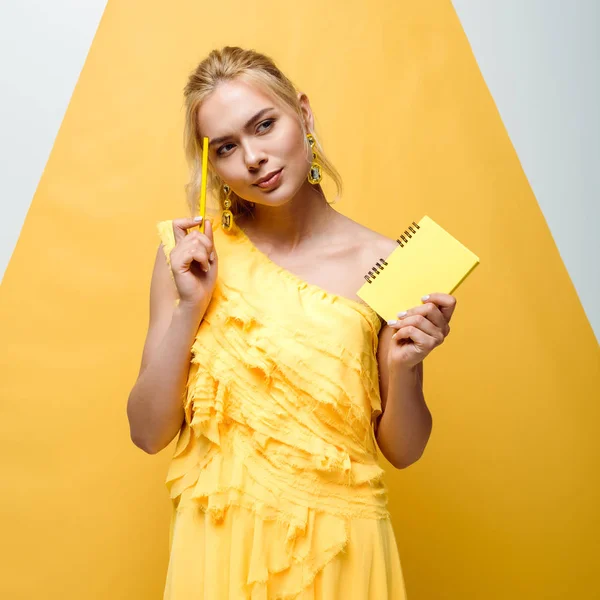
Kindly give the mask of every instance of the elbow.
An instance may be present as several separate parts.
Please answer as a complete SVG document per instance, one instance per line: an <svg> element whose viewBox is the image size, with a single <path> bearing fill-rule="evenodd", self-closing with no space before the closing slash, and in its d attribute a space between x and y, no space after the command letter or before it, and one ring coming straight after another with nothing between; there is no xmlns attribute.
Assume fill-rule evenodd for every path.
<svg viewBox="0 0 600 600"><path fill-rule="evenodd" d="M152 455L156 454L168 446L173 436L169 437L159 437L156 435L149 435L147 431L140 431L130 427L130 438L133 444L147 454Z"/></svg>
<svg viewBox="0 0 600 600"><path fill-rule="evenodd" d="M405 461L401 461L396 459L392 460L388 459L390 463L395 469L400 470L405 469L412 464Z"/></svg>
<svg viewBox="0 0 600 600"><path fill-rule="evenodd" d="M422 442L418 446L414 446L409 449L405 448L403 452L396 448L396 452L391 452L386 457L390 464L397 469L405 469L419 461L422 457L428 444L431 435L432 427L432 422L430 418L429 426Z"/></svg>
<svg viewBox="0 0 600 600"><path fill-rule="evenodd" d="M406 469L420 460L424 454L426 448L428 444L430 433L429 433L423 445L417 450L412 453L408 456L403 458L395 463L394 466L398 469Z"/></svg>
<svg viewBox="0 0 600 600"><path fill-rule="evenodd" d="M390 460L390 464L395 468L399 470L406 469L417 462L422 457L422 453L417 456L412 458L407 458L403 457L398 459L397 457L392 460Z"/></svg>
<svg viewBox="0 0 600 600"><path fill-rule="evenodd" d="M158 453L170 444L170 439L164 437L160 437L155 433L151 434L146 430L142 430L130 427L130 438L133 444L147 454L153 455Z"/></svg>
<svg viewBox="0 0 600 600"><path fill-rule="evenodd" d="M138 438L131 434L131 440L135 446L143 451L147 454L152 455L156 454L163 448L159 448L150 444L145 440Z"/></svg>
<svg viewBox="0 0 600 600"><path fill-rule="evenodd" d="M137 431L130 427L130 438L133 444L147 454L153 455L158 453L168 446L175 437L172 433L167 434L164 432L154 432L150 434L146 431Z"/></svg>
<svg viewBox="0 0 600 600"><path fill-rule="evenodd" d="M158 447L157 444L152 442L139 426L139 423L136 427L136 420L131 410L132 404L131 395L127 405L127 415L129 424L130 438L133 444L147 454L157 454L162 448Z"/></svg>
<svg viewBox="0 0 600 600"><path fill-rule="evenodd" d="M183 406L179 406L173 415L150 415L144 412L144 407L130 397L127 410L130 432L130 438L134 445L143 451L148 454L156 454L168 446L180 431L185 419Z"/></svg>
<svg viewBox="0 0 600 600"><path fill-rule="evenodd" d="M133 444L147 454L156 454L163 448L159 448L155 443L153 443L149 440L147 436L143 436L138 433L130 426L130 438Z"/></svg>

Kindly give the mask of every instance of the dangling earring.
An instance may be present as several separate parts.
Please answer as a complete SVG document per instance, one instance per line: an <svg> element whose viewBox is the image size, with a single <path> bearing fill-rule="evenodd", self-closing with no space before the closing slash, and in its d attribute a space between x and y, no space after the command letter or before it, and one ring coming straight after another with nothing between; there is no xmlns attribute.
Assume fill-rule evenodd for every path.
<svg viewBox="0 0 600 600"><path fill-rule="evenodd" d="M313 159L310 168L308 176L308 180L311 184L315 185L319 183L322 179L322 170L321 165L318 160L318 155L316 145L316 141L313 135L309 133L307 134L307 138L312 150L312 155Z"/></svg>
<svg viewBox="0 0 600 600"><path fill-rule="evenodd" d="M230 209L232 204L230 197L231 192L231 188L226 184L223 185L223 190L226 195L226 197L223 203L224 209L222 216L222 226L225 231L231 231L233 224L233 215Z"/></svg>

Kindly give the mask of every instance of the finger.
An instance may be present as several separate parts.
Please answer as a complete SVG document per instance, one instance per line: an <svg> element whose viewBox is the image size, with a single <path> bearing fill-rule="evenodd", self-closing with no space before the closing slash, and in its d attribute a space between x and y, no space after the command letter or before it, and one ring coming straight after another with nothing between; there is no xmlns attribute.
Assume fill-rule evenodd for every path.
<svg viewBox="0 0 600 600"><path fill-rule="evenodd" d="M406 321L410 316L417 315L423 316L433 323L435 326L444 331L448 327L446 318L442 313L438 306L431 302L428 302L424 304L410 309L405 313L399 313L398 318L402 321Z"/></svg>
<svg viewBox="0 0 600 600"><path fill-rule="evenodd" d="M455 297L451 295L443 293L432 293L423 297L423 302L433 303L438 306L441 312L444 316L447 322L449 323L456 307L457 301Z"/></svg>
<svg viewBox="0 0 600 600"><path fill-rule="evenodd" d="M211 219L206 219L205 222L205 228L204 233L210 240L212 244L214 242L212 224L210 220Z"/></svg>
<svg viewBox="0 0 600 600"><path fill-rule="evenodd" d="M400 320L391 322L391 327L398 330L402 328L411 326L419 329L425 333L435 338L444 337L444 330L446 327L445 321L441 315L440 316L443 322L442 328L438 326L425 316L421 314L412 314Z"/></svg>
<svg viewBox="0 0 600 600"><path fill-rule="evenodd" d="M187 230L193 227L199 226L203 220L196 221L192 216L188 218L173 219L172 224L175 241L176 244L188 234Z"/></svg>
<svg viewBox="0 0 600 600"><path fill-rule="evenodd" d="M190 269L193 261L197 261L205 271L209 264L209 254L204 244L201 240L198 232L194 231L189 234L175 246L171 254L171 261L172 265L176 265L178 269L185 271Z"/></svg>
<svg viewBox="0 0 600 600"><path fill-rule="evenodd" d="M212 224L209 218L205 222L205 234L209 241L211 245L211 249L209 257L210 261L212 262L216 260L217 256L216 248L214 246L214 241Z"/></svg>
<svg viewBox="0 0 600 600"><path fill-rule="evenodd" d="M392 337L392 339L397 341L404 340L412 340L417 345L423 348L432 349L437 345L436 339L417 328L412 326L408 326L400 328Z"/></svg>
<svg viewBox="0 0 600 600"><path fill-rule="evenodd" d="M196 230L194 230L189 232L187 236L186 236L181 240L180 245L185 245L191 243L199 243L206 248L208 255L210 256L214 249L212 239L207 235Z"/></svg>
<svg viewBox="0 0 600 600"><path fill-rule="evenodd" d="M190 247L184 250L184 264L190 268L193 261L199 263L203 271L206 272L210 269L209 258L206 248L198 243L190 245Z"/></svg>

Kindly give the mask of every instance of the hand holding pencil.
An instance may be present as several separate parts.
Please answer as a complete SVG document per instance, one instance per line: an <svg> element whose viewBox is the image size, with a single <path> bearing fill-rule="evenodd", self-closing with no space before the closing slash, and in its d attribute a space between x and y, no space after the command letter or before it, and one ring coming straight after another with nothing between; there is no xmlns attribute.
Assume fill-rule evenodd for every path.
<svg viewBox="0 0 600 600"><path fill-rule="evenodd" d="M218 258L214 247L212 226L210 222L205 220L208 143L208 138L204 138L203 167L202 182L200 198L200 215L195 218L173 219L173 229L175 241L175 246L170 254L171 266L180 301L180 305L192 307L196 310L205 311L214 290L216 283L218 268Z"/></svg>

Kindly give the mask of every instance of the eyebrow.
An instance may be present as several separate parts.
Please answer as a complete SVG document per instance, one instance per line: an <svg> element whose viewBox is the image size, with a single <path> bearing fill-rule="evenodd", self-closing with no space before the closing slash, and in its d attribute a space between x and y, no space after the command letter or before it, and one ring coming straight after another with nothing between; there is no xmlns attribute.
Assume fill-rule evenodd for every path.
<svg viewBox="0 0 600 600"><path fill-rule="evenodd" d="M246 122L243 129L248 129L252 125L268 112L275 109L273 107L269 107L263 109L259 111ZM216 145L230 138L231 134L226 136L224 136L210 140L209 146Z"/></svg>

